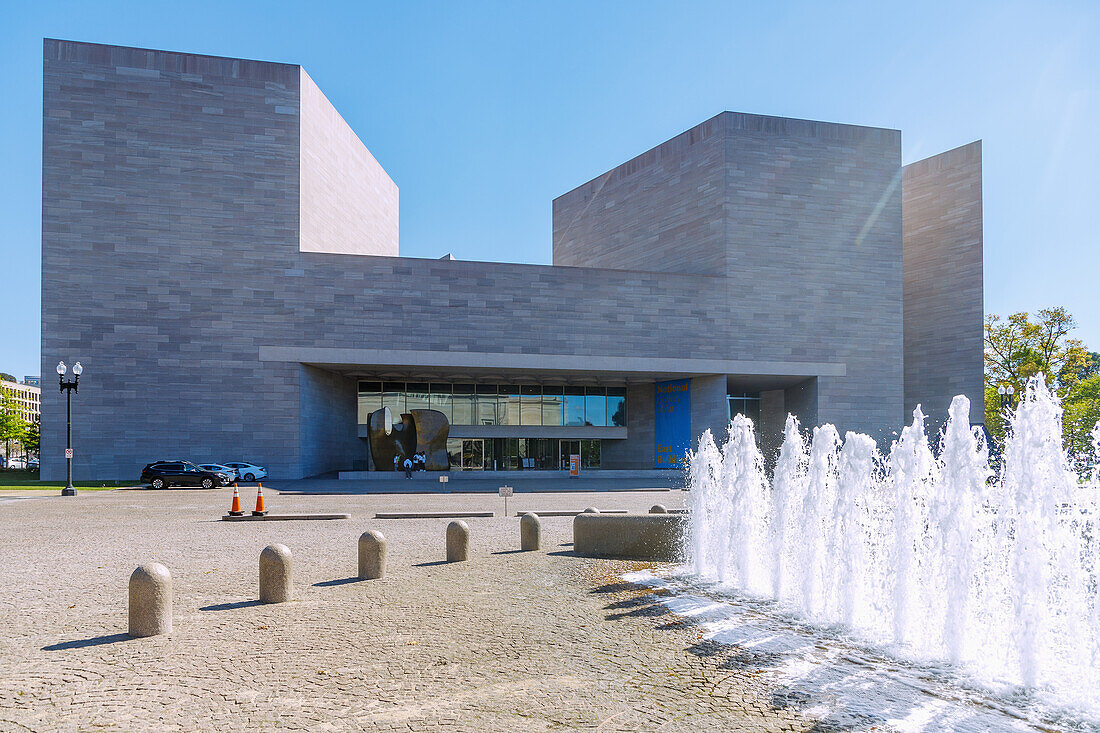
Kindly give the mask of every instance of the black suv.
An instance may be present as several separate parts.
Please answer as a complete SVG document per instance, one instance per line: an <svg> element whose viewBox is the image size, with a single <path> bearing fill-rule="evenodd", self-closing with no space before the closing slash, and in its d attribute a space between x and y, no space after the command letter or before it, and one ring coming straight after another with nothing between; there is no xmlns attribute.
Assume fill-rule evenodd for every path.
<svg viewBox="0 0 1100 733"><path fill-rule="evenodd" d="M141 483L148 483L155 489L162 489L171 485L184 486L201 486L204 490L229 484L229 476L225 473L205 470L187 461L158 461L145 466L141 474Z"/></svg>

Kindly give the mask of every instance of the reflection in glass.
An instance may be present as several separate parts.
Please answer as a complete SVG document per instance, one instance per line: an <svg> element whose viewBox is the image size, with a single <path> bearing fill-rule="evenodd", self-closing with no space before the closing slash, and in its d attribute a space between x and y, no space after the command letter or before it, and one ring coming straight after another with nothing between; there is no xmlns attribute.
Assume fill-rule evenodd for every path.
<svg viewBox="0 0 1100 733"><path fill-rule="evenodd" d="M363 425L368 424L370 413L382 408L382 386L381 382L368 382L362 381L358 383L358 405L357 409L358 423Z"/></svg>
<svg viewBox="0 0 1100 733"><path fill-rule="evenodd" d="M585 410L585 424L593 426L606 426L607 422L605 388L599 387L586 387Z"/></svg>
<svg viewBox="0 0 1100 733"><path fill-rule="evenodd" d="M564 403L563 394L563 390L561 386L543 386L542 419L542 425L547 426L561 426L563 423L563 407Z"/></svg>
<svg viewBox="0 0 1100 733"><path fill-rule="evenodd" d="M581 440L581 458L582 468L599 468L601 463L601 440Z"/></svg>
<svg viewBox="0 0 1100 733"><path fill-rule="evenodd" d="M452 423L456 425L473 425L475 417L475 407L474 384L455 384L453 388L453 418Z"/></svg>
<svg viewBox="0 0 1100 733"><path fill-rule="evenodd" d="M481 425L499 425L497 385L476 385L477 401L477 407L476 424Z"/></svg>
<svg viewBox="0 0 1100 733"><path fill-rule="evenodd" d="M383 384L382 406L390 408L392 420L400 421L400 415L405 412L405 384L402 382L387 382Z"/></svg>
<svg viewBox="0 0 1100 733"><path fill-rule="evenodd" d="M447 449L450 465L452 469L461 470L462 464L462 439L448 438L447 443Z"/></svg>
<svg viewBox="0 0 1100 733"><path fill-rule="evenodd" d="M436 410L443 413L447 418L449 423L453 423L452 414L452 386L448 383L432 383L430 386L430 396L429 401L430 409Z"/></svg>
<svg viewBox="0 0 1100 733"><path fill-rule="evenodd" d="M583 426L585 422L584 387L564 387L564 403L565 425L570 426Z"/></svg>
<svg viewBox="0 0 1100 733"><path fill-rule="evenodd" d="M542 424L542 389L540 385L523 385L521 388L521 407L520 424L537 426Z"/></svg>
<svg viewBox="0 0 1100 733"><path fill-rule="evenodd" d="M503 412L499 415L501 418L501 424L506 425L520 425L520 412L521 400L519 388L515 386L502 385L499 387L500 399L503 404L497 409L503 408Z"/></svg>
<svg viewBox="0 0 1100 733"><path fill-rule="evenodd" d="M426 383L408 383L406 386L406 411L410 411L414 409L429 409L429 385Z"/></svg>
<svg viewBox="0 0 1100 733"><path fill-rule="evenodd" d="M617 427L625 427L626 423L625 404L626 388L621 388L611 387L607 389L606 407L607 421L606 425Z"/></svg>

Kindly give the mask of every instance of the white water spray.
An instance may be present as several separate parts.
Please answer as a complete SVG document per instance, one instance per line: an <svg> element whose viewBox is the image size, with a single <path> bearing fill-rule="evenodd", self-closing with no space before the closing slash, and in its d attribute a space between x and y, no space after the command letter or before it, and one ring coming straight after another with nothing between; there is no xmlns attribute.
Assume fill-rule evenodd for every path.
<svg viewBox="0 0 1100 733"><path fill-rule="evenodd" d="M991 480L988 450L979 428L969 426L970 401L956 396L935 459L919 407L883 460L870 437L849 432L842 441L833 425L815 427L808 451L796 419L789 416L772 481L767 480L750 421L740 416L731 422L728 440L719 448L707 434L691 457L692 547L695 574L752 596L772 598L815 623L842 624L866 641L885 645L906 656L949 661L989 684L1012 683L1043 691L1061 704L1076 706L1100 699L1100 473L1080 478L1071 471L1061 443L1061 408L1040 379L1033 379L1010 422L1001 475ZM1093 440L1100 461L1100 424Z"/></svg>

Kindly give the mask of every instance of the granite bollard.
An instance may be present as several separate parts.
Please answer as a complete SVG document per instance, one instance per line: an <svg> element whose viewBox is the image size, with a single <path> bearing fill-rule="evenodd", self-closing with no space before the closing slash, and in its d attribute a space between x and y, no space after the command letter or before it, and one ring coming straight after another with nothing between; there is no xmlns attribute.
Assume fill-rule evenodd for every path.
<svg viewBox="0 0 1100 733"><path fill-rule="evenodd" d="M598 508L594 507L588 507L581 513L588 514L599 514L600 512Z"/></svg>
<svg viewBox="0 0 1100 733"><path fill-rule="evenodd" d="M541 547L541 523L537 514L529 512L524 514L520 518L520 529L521 551L538 551Z"/></svg>
<svg viewBox="0 0 1100 733"><path fill-rule="evenodd" d="M660 504L654 504L649 510L649 514L664 514L669 513L667 509L664 505Z"/></svg>
<svg viewBox="0 0 1100 733"><path fill-rule="evenodd" d="M140 566L134 570L130 577L128 587L128 634L134 637L145 637L170 633L173 627L172 610L172 584L170 572L165 566L157 563L149 563Z"/></svg>
<svg viewBox="0 0 1100 733"><path fill-rule="evenodd" d="M263 603L279 603L291 600L292 592L292 586L291 567L292 563L291 552L284 544L273 544L264 548L260 555L259 566L259 600Z"/></svg>
<svg viewBox="0 0 1100 733"><path fill-rule="evenodd" d="M460 520L454 520L449 523L446 530L446 552L447 562L459 562L468 560L469 546L469 529L467 524Z"/></svg>
<svg viewBox="0 0 1100 733"><path fill-rule="evenodd" d="M383 577L385 573L386 551L386 542L383 534L375 530L370 530L361 535L358 542L358 578L363 579L378 579Z"/></svg>

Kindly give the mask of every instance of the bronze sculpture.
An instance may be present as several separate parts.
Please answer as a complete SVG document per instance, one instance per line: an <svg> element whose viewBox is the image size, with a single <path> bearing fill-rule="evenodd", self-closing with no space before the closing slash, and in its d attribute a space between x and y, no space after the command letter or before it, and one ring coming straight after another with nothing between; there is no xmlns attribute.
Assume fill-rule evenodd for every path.
<svg viewBox="0 0 1100 733"><path fill-rule="evenodd" d="M445 414L439 411L415 409L401 415L401 422L394 423L389 407L371 412L368 421L369 444L376 471L396 471L395 456L401 464L416 453L423 453L425 457L425 469L433 471L449 471L449 457L446 449L449 432L449 423Z"/></svg>

